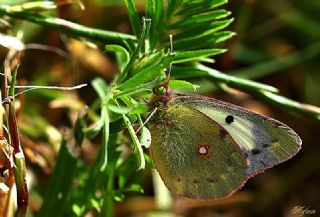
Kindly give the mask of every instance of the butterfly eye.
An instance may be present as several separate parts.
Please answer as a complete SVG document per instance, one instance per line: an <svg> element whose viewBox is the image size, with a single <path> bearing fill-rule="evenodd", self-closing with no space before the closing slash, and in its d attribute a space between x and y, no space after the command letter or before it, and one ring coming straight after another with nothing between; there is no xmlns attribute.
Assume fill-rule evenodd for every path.
<svg viewBox="0 0 320 217"><path fill-rule="evenodd" d="M162 86L158 86L153 88L153 93L159 96L166 94L166 88Z"/></svg>

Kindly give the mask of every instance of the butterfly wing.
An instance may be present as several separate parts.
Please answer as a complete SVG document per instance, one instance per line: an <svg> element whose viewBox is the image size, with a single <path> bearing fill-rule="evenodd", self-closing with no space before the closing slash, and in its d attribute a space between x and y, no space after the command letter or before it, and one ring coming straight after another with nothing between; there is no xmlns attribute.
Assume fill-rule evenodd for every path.
<svg viewBox="0 0 320 217"><path fill-rule="evenodd" d="M247 164L246 175L250 177L264 170L289 159L297 153L301 147L301 140L297 134L292 129L280 122L271 118L260 115L235 105L224 102L211 98L194 95L183 95L171 99L170 104L172 106L181 106L181 105L193 108L216 122L226 130L239 145L246 157Z"/></svg>
<svg viewBox="0 0 320 217"><path fill-rule="evenodd" d="M155 165L166 185L172 192L176 194L194 198L210 199L226 197L234 192L242 186L247 179L246 172L247 165L245 157L237 143L226 130L215 121L197 109L185 104L182 101L168 106L164 109L161 109L152 119L150 123L150 129L152 137L152 143L150 149L151 156ZM173 103L176 100L171 99Z"/></svg>

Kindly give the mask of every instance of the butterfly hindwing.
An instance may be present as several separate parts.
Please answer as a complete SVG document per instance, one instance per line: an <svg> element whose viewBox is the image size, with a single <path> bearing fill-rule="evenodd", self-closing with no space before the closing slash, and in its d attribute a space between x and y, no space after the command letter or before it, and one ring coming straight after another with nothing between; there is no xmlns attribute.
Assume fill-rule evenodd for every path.
<svg viewBox="0 0 320 217"><path fill-rule="evenodd" d="M214 99L195 95L185 95L173 98L170 102L170 106L179 106L183 105L195 109L216 122L228 132L231 136L239 145L246 157L247 161L246 175L250 177L264 170L289 159L298 152L301 146L301 140L297 134L290 128L284 124L276 120L255 113L234 105Z"/></svg>
<svg viewBox="0 0 320 217"><path fill-rule="evenodd" d="M151 156L156 167L165 183L170 190L176 194L195 198L210 199L226 197L241 187L247 179L246 170L247 166L245 157L237 143L226 130L215 121L195 108L185 105L181 102L176 105L170 105L165 109L161 110L157 114L151 121L152 144L150 148Z"/></svg>

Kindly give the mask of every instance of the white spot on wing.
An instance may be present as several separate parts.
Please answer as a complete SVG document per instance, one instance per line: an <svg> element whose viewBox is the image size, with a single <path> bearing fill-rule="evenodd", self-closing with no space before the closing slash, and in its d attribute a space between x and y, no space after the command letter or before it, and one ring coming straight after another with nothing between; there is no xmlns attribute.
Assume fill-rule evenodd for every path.
<svg viewBox="0 0 320 217"><path fill-rule="evenodd" d="M208 153L208 151L206 147L205 146L201 146L198 150L199 154L204 155Z"/></svg>

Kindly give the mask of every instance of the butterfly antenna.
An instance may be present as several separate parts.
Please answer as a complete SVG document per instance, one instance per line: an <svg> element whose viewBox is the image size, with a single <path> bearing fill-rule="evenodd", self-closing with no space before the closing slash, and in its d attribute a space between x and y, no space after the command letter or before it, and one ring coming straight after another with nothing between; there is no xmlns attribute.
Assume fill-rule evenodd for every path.
<svg viewBox="0 0 320 217"><path fill-rule="evenodd" d="M167 75L167 80L164 84L164 86L167 90L168 88L168 86L170 79L172 68L172 61L169 66L169 69ZM172 54L174 52L173 47L173 35L171 34L169 35L170 47L170 53Z"/></svg>
<svg viewBox="0 0 320 217"><path fill-rule="evenodd" d="M174 52L173 47L173 35L171 34L169 35L170 45L170 53L172 54ZM171 74L172 68L172 61L169 66L169 70L167 78L168 78L168 82L169 82Z"/></svg>
<svg viewBox="0 0 320 217"><path fill-rule="evenodd" d="M158 107L155 107L152 111L149 116L141 126L137 129L135 133L137 134L146 124L156 112L158 109Z"/></svg>

